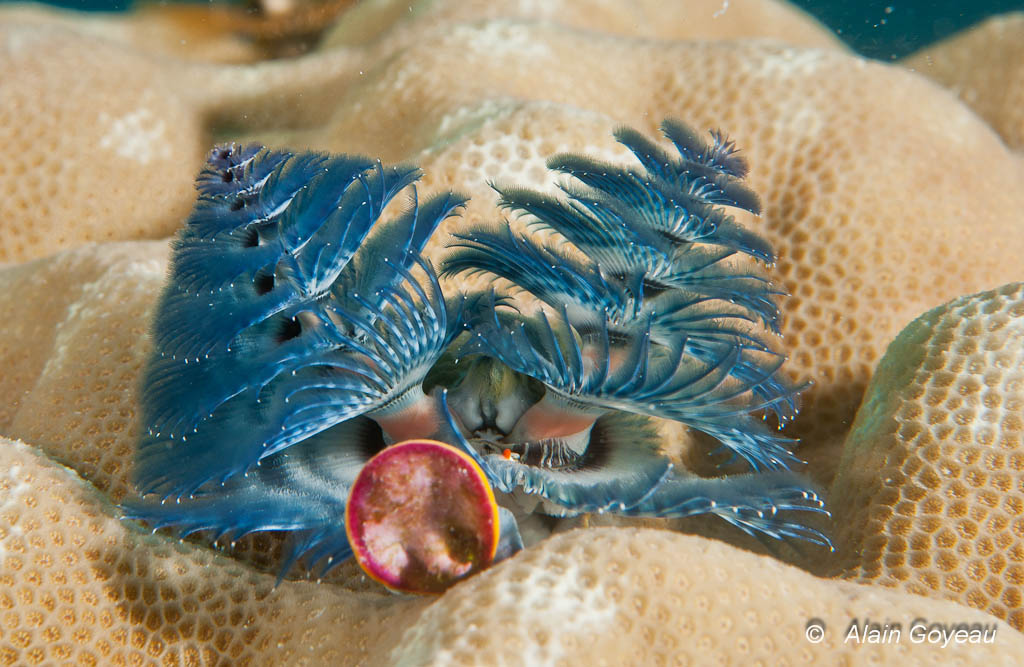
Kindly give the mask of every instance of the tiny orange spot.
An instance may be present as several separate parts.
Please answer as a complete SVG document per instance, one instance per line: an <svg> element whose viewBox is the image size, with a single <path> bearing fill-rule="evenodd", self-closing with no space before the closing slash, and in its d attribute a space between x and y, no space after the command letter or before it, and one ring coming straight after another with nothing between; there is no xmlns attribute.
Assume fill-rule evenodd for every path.
<svg viewBox="0 0 1024 667"><path fill-rule="evenodd" d="M503 450L503 457L509 461L512 457L512 450L507 448Z"/></svg>

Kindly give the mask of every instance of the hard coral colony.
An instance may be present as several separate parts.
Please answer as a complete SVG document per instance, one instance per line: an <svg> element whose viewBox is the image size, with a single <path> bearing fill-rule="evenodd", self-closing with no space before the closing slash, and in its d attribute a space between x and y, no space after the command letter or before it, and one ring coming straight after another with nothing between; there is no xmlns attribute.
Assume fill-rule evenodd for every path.
<svg viewBox="0 0 1024 667"><path fill-rule="evenodd" d="M145 431L137 449L136 484L144 498L126 504L127 516L188 534L203 530L231 540L255 531L289 531L291 546L281 576L300 558L311 571L324 573L352 553L343 521L351 488L364 463L387 446L412 438L451 442L471 458L519 519L534 511L559 517L602 511L647 518L714 514L754 536L796 537L829 546L822 532L779 515L780 511L825 512L819 496L789 469L792 443L763 419L769 412L782 423L794 416L798 391L779 374L784 358L765 342L765 332L777 332L776 292L760 265L774 260L769 244L737 223L722 207L759 212L759 199L742 183L748 167L725 136L713 132L710 145L676 120L661 125L674 153L629 128L615 134L640 163L624 168L576 155L555 155L547 165L564 176L558 197L498 183L501 207L526 217L526 234L499 219L458 230L448 245L440 276L487 272L498 286L485 291L442 290L438 274L421 253L441 221L456 214L466 199L449 191L420 201L414 184L420 172L357 156L296 153L226 144L213 150L197 181L199 201L175 244L170 280L161 297L152 328L154 349L142 384ZM724 450L750 466L747 474L707 478L681 470L663 453L655 418L672 419L716 438ZM411 202L402 214L381 222L384 206L405 190ZM512 511L501 514L504 547L519 540Z"/></svg>

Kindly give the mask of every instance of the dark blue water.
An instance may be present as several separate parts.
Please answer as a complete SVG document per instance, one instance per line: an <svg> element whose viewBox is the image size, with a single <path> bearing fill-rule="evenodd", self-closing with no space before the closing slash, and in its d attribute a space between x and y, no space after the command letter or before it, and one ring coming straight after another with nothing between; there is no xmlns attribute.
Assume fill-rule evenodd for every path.
<svg viewBox="0 0 1024 667"><path fill-rule="evenodd" d="M1024 10L1024 0L980 0L972 3L967 0L921 0L904 2L879 0L842 0L825 2L812 0L790 0L830 28L855 50L865 56L886 60L897 59L996 14Z"/></svg>
<svg viewBox="0 0 1024 667"><path fill-rule="evenodd" d="M863 55L884 60L894 60L993 15L1010 11L1024 11L1024 0L980 0L974 3L963 0L913 0L904 2L880 0L791 0L833 30L855 50ZM123 11L133 5L132 0L48 0L47 4L86 10ZM244 5L248 0L209 0L214 3ZM1 4L13 0L0 0Z"/></svg>

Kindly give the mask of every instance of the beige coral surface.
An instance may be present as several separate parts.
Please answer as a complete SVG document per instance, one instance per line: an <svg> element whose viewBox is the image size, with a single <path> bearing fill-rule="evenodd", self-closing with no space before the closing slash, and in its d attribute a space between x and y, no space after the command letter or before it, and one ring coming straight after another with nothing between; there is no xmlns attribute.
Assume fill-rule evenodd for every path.
<svg viewBox="0 0 1024 667"><path fill-rule="evenodd" d="M718 2L674 3L672 20L657 20L662 3L650 0L633 9L629 3L536 3L368 2L336 27L323 50L300 59L247 66L216 66L177 59L183 41L192 59L202 53L208 37L200 21L183 24L154 12L128 19L87 17L29 6L0 6L0 131L0 200L4 201L0 261L31 259L87 241L158 237L170 235L190 208L193 196L191 184L196 166L216 135L235 139L242 130L321 125L333 114L341 97L353 98L366 74L410 47L429 49L438 38L460 29L473 31L484 19L537 18L569 26L607 30L614 25L619 34L678 39L701 36L710 24L730 36L763 35L817 47L838 43L797 10L771 2L740 0L738 9L714 21ZM390 128L395 137L386 147L362 144L371 153L406 145L398 157L413 158L411 137L401 137L402 127ZM349 45L355 35L364 40L377 33L384 33L368 44ZM178 30L178 41L151 34L159 26L162 34ZM413 96L431 83L408 81ZM454 84L465 76L456 70L444 74ZM325 137L313 136L306 141L328 147ZM454 43L446 50L457 56L462 46ZM680 20L686 13L703 19Z"/></svg>
<svg viewBox="0 0 1024 667"><path fill-rule="evenodd" d="M117 519L105 496L25 443L0 441L0 664L77 664L400 665L685 664L807 664L820 660L899 661L903 664L1013 664L1024 648L1024 638L1008 626L974 610L881 589L817 579L797 569L702 538L652 530L598 529L566 533L472 578L435 601L397 596L363 587L288 581L274 589L272 575L256 573L207 549L138 532ZM977 625L991 640L984 643L911 642L910 625L920 618L928 623ZM899 644L875 645L845 640L853 618L863 623L903 623L906 634ZM827 629L820 644L804 639L808 619L819 619Z"/></svg>
<svg viewBox="0 0 1024 667"><path fill-rule="evenodd" d="M91 240L167 235L180 223L192 200L191 179L203 152L216 137L249 137L280 145L363 153L421 164L427 189L455 188L474 198L462 221L496 217L489 180L551 185L542 163L555 151L586 151L622 161L626 153L613 145L609 132L621 122L651 131L664 116L673 115L699 128L727 127L752 161L751 185L764 197L764 216L748 222L775 244L780 256L776 274L790 294L783 326L794 376L815 381L793 433L806 441L803 453L820 483L831 479L839 447L876 361L900 328L922 311L954 297L1015 279L1023 244L1024 160L1013 154L985 124L941 89L899 67L867 62L837 49L814 49L761 40L701 41L650 39L651 22L621 23L619 33L588 31L596 19L579 12L529 21L522 5L509 19L479 18L481 4L427 3L367 45L329 48L300 59L243 67L199 66L126 51L124 45L37 24L0 24L8 48L0 52L0 68L20 74L2 79L0 101L0 201L7 202L0 224L5 240L0 257L19 261ZM766 24L782 35L787 15L780 5L760 3L747 10L777 17ZM789 12L790 21L806 26L807 17Z"/></svg>
<svg viewBox="0 0 1024 667"><path fill-rule="evenodd" d="M123 44L135 51L149 54L164 55L203 62L234 63L252 62L261 57L258 49L242 35L232 30L225 23L228 16L221 12L180 5L142 4L136 11L119 13L88 13L68 12L37 3L0 5L0 22L42 26L46 28L59 27L72 32L93 36L101 40Z"/></svg>
<svg viewBox="0 0 1024 667"><path fill-rule="evenodd" d="M940 43L917 52L905 59L904 64L948 88L989 123L1002 137L1009 146L1019 151L1024 149L1024 11L991 18L979 25Z"/></svg>
<svg viewBox="0 0 1024 667"><path fill-rule="evenodd" d="M879 365L847 441L830 495L836 509L837 571L856 580L900 587L913 592L950 598L1008 620L1015 628L1024 628L1024 283L1014 283L992 291L963 297L928 312L911 323L890 346Z"/></svg>
<svg viewBox="0 0 1024 667"><path fill-rule="evenodd" d="M1024 487L1020 477L1021 287L1011 286L955 301L918 319L889 351L845 447L844 441L878 360L908 321L953 299L1024 279L1024 160L951 92L904 68L857 59L798 11L774 2L676 3L601 2L584 12L574 3L418 2L378 0L343 16L318 51L301 58L239 66L186 62L160 46L139 50L130 29L0 13L0 262L0 397L0 434L29 443L0 445L0 578L0 662L215 662L221 659L266 664L517 660L520 655L570 663L644 649L655 663L846 660L1007 662L1020 653ZM193 203L192 179L213 140L244 138L297 147L362 152L421 165L424 191L454 188L474 198L459 223L497 217L488 180L551 188L544 160L557 151L585 152L616 161L629 158L610 136L620 122L651 132L665 115L730 132L752 164L750 183L764 200L764 215L742 221L769 239L780 254L774 273L792 295L781 303L791 374L814 381L792 433L801 437L809 475L831 489L837 557L809 549L803 567L903 591L818 579L768 558L697 538L662 532L605 529L561 535L431 602L385 596L350 567L322 586L291 581L272 591L273 578L204 548L141 535L117 523L108 502L124 499L135 433L138 372L150 348L144 332L166 273L166 241L109 241L166 237L178 227ZM853 618L908 624L916 617L953 622L992 622L992 615L907 593L955 599L1009 621L994 646L851 646L836 639ZM277 542L249 540L239 557L272 568ZM984 68L1014 68L1016 43L992 46ZM804 640L804 623L819 615L831 629L822 645ZM68 464L86 483L51 463Z"/></svg>

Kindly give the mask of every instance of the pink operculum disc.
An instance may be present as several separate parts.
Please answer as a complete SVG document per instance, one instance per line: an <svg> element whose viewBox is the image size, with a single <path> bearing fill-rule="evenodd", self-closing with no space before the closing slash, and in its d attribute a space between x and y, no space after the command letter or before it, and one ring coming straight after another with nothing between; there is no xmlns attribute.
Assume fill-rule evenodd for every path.
<svg viewBox="0 0 1024 667"><path fill-rule="evenodd" d="M488 566L492 562L497 547L499 531L498 509L492 490L479 466L466 455L450 445L431 440L409 440L384 449L365 464L352 487L346 510L346 531L356 559L370 577L394 590L417 593L440 593L460 579Z"/></svg>

